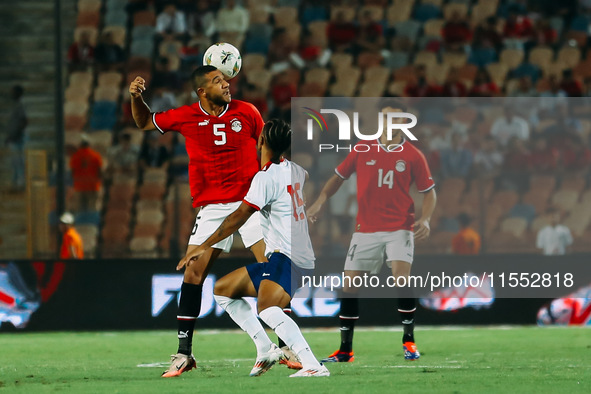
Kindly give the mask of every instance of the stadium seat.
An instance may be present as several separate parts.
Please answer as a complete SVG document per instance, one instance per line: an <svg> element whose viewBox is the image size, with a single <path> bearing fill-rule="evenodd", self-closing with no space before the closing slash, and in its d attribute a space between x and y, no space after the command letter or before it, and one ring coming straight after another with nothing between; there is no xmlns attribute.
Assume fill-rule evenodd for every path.
<svg viewBox="0 0 591 394"><path fill-rule="evenodd" d="M562 223L569 228L574 238L581 237L589 226L590 221L590 217L586 215L580 215L577 210L573 210L573 211Z"/></svg>
<svg viewBox="0 0 591 394"><path fill-rule="evenodd" d="M551 201L553 205L565 211L570 211L574 207L577 202L579 198L579 192L572 190L559 190L551 197Z"/></svg>
<svg viewBox="0 0 591 394"><path fill-rule="evenodd" d="M520 217L524 219L529 223L533 221L536 215L536 210L534 206L530 204L518 203L512 207L508 215L508 217L512 218L516 217Z"/></svg>
<svg viewBox="0 0 591 394"><path fill-rule="evenodd" d="M72 102L66 102L64 106L64 115L82 116L86 116L88 112L89 106L87 102L81 101L76 101Z"/></svg>
<svg viewBox="0 0 591 394"><path fill-rule="evenodd" d="M125 27L127 24L128 16L127 12L120 10L107 10L106 14L104 19L105 25L110 26Z"/></svg>
<svg viewBox="0 0 591 394"><path fill-rule="evenodd" d="M328 41L327 32L328 22L324 21L315 21L308 24L308 29L314 38L315 42L320 46L324 47L327 46Z"/></svg>
<svg viewBox="0 0 591 394"><path fill-rule="evenodd" d="M145 183L140 186L139 191L139 199L141 200L146 199L161 200L166 192L166 187L160 184L156 183Z"/></svg>
<svg viewBox="0 0 591 394"><path fill-rule="evenodd" d="M95 27L91 27L83 26L81 27L77 27L74 31L74 40L77 42L81 41L80 40L80 36L83 34L88 34L91 45L96 45L97 41L98 33L98 29Z"/></svg>
<svg viewBox="0 0 591 394"><path fill-rule="evenodd" d="M517 49L504 49L500 55L500 63L504 64L510 71L516 68L523 62L524 56L524 51Z"/></svg>
<svg viewBox="0 0 591 394"><path fill-rule="evenodd" d="M330 19L331 21L336 19L336 15L342 12L344 16L344 20L348 22L351 22L355 20L356 13L356 9L355 8L351 6L341 5L331 5L330 8Z"/></svg>
<svg viewBox="0 0 591 394"><path fill-rule="evenodd" d="M472 26L477 26L489 17L495 15L499 4L495 1L491 1L483 2L482 1L472 7L471 12L471 18L470 22Z"/></svg>
<svg viewBox="0 0 591 394"><path fill-rule="evenodd" d="M424 24L424 35L426 36L442 38L442 30L445 23L445 19L431 19Z"/></svg>
<svg viewBox="0 0 591 394"><path fill-rule="evenodd" d="M277 7L274 11L275 28L289 28L295 24L299 24L298 19L297 21L298 16L298 12L297 8L291 7Z"/></svg>
<svg viewBox="0 0 591 394"><path fill-rule="evenodd" d="M542 67L542 71L545 78L549 78L551 76L557 77L559 81L562 77L563 72L566 68L566 65L561 62L552 62L545 65L547 66Z"/></svg>
<svg viewBox="0 0 591 394"><path fill-rule="evenodd" d="M537 46L530 51L529 56L529 63L537 66L543 69L546 66L553 60L554 54L551 48L544 46Z"/></svg>
<svg viewBox="0 0 591 394"><path fill-rule="evenodd" d="M367 82L364 82L360 85L359 90L357 97L379 97L383 96L386 90L386 85L381 85L371 81Z"/></svg>
<svg viewBox="0 0 591 394"><path fill-rule="evenodd" d="M84 87L84 89L90 89L93 81L93 77L92 73L88 72L72 72L69 77L69 86L76 87Z"/></svg>
<svg viewBox="0 0 591 394"><path fill-rule="evenodd" d="M373 20L377 22L382 22L385 18L384 11L384 7L381 7L377 5L365 5L360 8L358 12L358 18L365 13L368 12L371 14Z"/></svg>
<svg viewBox="0 0 591 394"><path fill-rule="evenodd" d="M530 190L534 190L538 192L542 191L543 192L547 192L549 196L551 191L555 189L556 183L556 177L552 175L533 175L530 177L529 186Z"/></svg>
<svg viewBox="0 0 591 394"><path fill-rule="evenodd" d="M140 237L158 238L161 232L161 228L160 224L146 223L137 223L134 227L132 235L133 238Z"/></svg>
<svg viewBox="0 0 591 394"><path fill-rule="evenodd" d="M105 224L112 224L117 223L126 225L130 222L131 218L131 214L130 210L122 209L108 208L104 215L104 220Z"/></svg>
<svg viewBox="0 0 591 394"><path fill-rule="evenodd" d="M99 101L118 102L120 95L120 90L118 86L98 86L94 92L94 101L97 102Z"/></svg>
<svg viewBox="0 0 591 394"><path fill-rule="evenodd" d="M322 68L314 68L307 71L304 77L304 83L316 83L322 86L326 87L328 84L331 75L329 70Z"/></svg>
<svg viewBox="0 0 591 394"><path fill-rule="evenodd" d="M302 11L301 18L301 23L309 28L311 23L318 21L327 21L329 17L327 10L323 5L317 5L309 4L304 6Z"/></svg>
<svg viewBox="0 0 591 394"><path fill-rule="evenodd" d="M414 60L413 64L416 65L423 65L428 69L430 68L438 62L436 54L432 52L428 51L421 51L416 54Z"/></svg>
<svg viewBox="0 0 591 394"><path fill-rule="evenodd" d="M547 217L546 215L539 215L532 221L531 228L532 232L536 233L544 227L550 224L550 222Z"/></svg>
<svg viewBox="0 0 591 394"><path fill-rule="evenodd" d="M492 197L491 203L497 205L501 207L504 213L508 212L518 201L520 199L516 191L510 190L497 191Z"/></svg>
<svg viewBox="0 0 591 394"><path fill-rule="evenodd" d="M118 88L121 86L123 79L123 75L118 72L101 72L98 76L98 87L108 86L112 86Z"/></svg>
<svg viewBox="0 0 591 394"><path fill-rule="evenodd" d="M107 155L108 148L112 146L112 132L109 130L98 130L100 131L94 131L90 132L87 136L93 149L97 150L105 158Z"/></svg>
<svg viewBox="0 0 591 394"><path fill-rule="evenodd" d="M99 12L101 8L102 3L101 0L80 0L77 2L77 6L78 12Z"/></svg>
<svg viewBox="0 0 591 394"><path fill-rule="evenodd" d="M356 82L352 80L338 80L333 84L331 85L329 91L329 95L333 97L353 97L355 93L357 86Z"/></svg>
<svg viewBox="0 0 591 394"><path fill-rule="evenodd" d="M452 16L457 13L462 18L466 18L468 14L468 5L464 3L459 3L453 2L445 5L443 9L443 15L445 20L447 21L451 20Z"/></svg>
<svg viewBox="0 0 591 394"><path fill-rule="evenodd" d="M152 37L147 39L135 40L131 42L130 53L131 56L136 56L149 58L153 56L154 52L154 43Z"/></svg>
<svg viewBox="0 0 591 394"><path fill-rule="evenodd" d="M361 70L357 67L353 66L348 68L340 68L335 70L334 74L337 82L350 81L356 85L361 77Z"/></svg>
<svg viewBox="0 0 591 394"><path fill-rule="evenodd" d="M389 27L391 27L400 22L404 22L410 19L412 11L414 0L408 0L406 1L396 1L394 5L389 6L386 11L386 19Z"/></svg>
<svg viewBox="0 0 591 394"><path fill-rule="evenodd" d="M85 11L83 12L79 12L77 16L77 20L76 25L78 27L89 27L98 28L100 21L100 13L97 11Z"/></svg>
<svg viewBox="0 0 591 394"><path fill-rule="evenodd" d="M131 201L135 193L135 185L125 184L113 184L109 189L109 199L121 200L126 201Z"/></svg>
<svg viewBox="0 0 591 394"><path fill-rule="evenodd" d="M128 243L129 231L129 225L115 222L113 223L105 224L101 230L102 246L102 251L121 251L127 248Z"/></svg>
<svg viewBox="0 0 591 394"><path fill-rule="evenodd" d="M158 200L138 200L136 204L136 210L139 212L143 211L154 210L161 211L162 209L162 201Z"/></svg>
<svg viewBox="0 0 591 394"><path fill-rule="evenodd" d="M529 190L523 195L522 199L522 203L529 205L534 207L536 213L540 214L546 211L548 203L550 192L546 193L542 193L536 190Z"/></svg>
<svg viewBox="0 0 591 394"><path fill-rule="evenodd" d="M157 246L157 242L155 237L135 237L131 239L129 247L131 252L134 257L153 258L157 257L157 252L156 250Z"/></svg>
<svg viewBox="0 0 591 394"><path fill-rule="evenodd" d="M501 63L491 63L486 66L486 68L491 77L492 81L500 87L504 86L506 77L508 72L508 69L506 65Z"/></svg>
<svg viewBox="0 0 591 394"><path fill-rule="evenodd" d="M85 115L81 116L73 115L68 115L64 116L64 123L65 129L70 130L83 130L86 125L87 121L87 116Z"/></svg>
<svg viewBox="0 0 591 394"><path fill-rule="evenodd" d="M383 58L380 53L370 52L363 52L357 56L357 66L362 70L367 68L381 65Z"/></svg>
<svg viewBox="0 0 591 394"><path fill-rule="evenodd" d="M252 70L257 70L264 69L267 59L264 55L260 54L252 53L254 54L247 54L242 56L243 61L241 70L244 74L248 74Z"/></svg>
<svg viewBox="0 0 591 394"><path fill-rule="evenodd" d="M466 188L466 181L461 178L447 178L442 182L440 187L438 188L441 193L449 196L453 196L454 200L459 200L461 196L464 192Z"/></svg>
<svg viewBox="0 0 591 394"><path fill-rule="evenodd" d="M146 11L138 11L133 14L133 27L142 25L155 26L156 18L154 11L148 10L144 10Z"/></svg>
<svg viewBox="0 0 591 394"><path fill-rule="evenodd" d="M345 53L333 53L331 56L330 62L333 69L343 68L352 67L353 57L351 54Z"/></svg>
<svg viewBox="0 0 591 394"><path fill-rule="evenodd" d="M581 60L581 50L576 47L564 47L559 51L557 60L565 65L566 68L574 68Z"/></svg>
<svg viewBox="0 0 591 394"><path fill-rule="evenodd" d="M256 3L251 3L248 8L250 19L250 24L264 24L269 23L269 15L270 15L269 11L271 7L263 5Z"/></svg>
<svg viewBox="0 0 591 394"><path fill-rule="evenodd" d="M408 21L398 22L394 25L396 32L396 37L404 37L408 38L411 42L415 42L422 26L420 22L413 20L406 20Z"/></svg>
<svg viewBox="0 0 591 394"><path fill-rule="evenodd" d="M85 86L81 86L77 87L71 85L65 90L64 95L67 102L71 102L86 103L90 97L91 89L87 89Z"/></svg>
<svg viewBox="0 0 591 394"><path fill-rule="evenodd" d="M571 190L580 193L584 190L587 182L585 181L587 180L582 177L570 177L572 178L567 178L562 181L560 186L560 190Z"/></svg>
<svg viewBox="0 0 591 394"><path fill-rule="evenodd" d="M394 79L397 81L404 81L408 83L415 83L417 78L416 77L415 69L414 66L407 66L394 70Z"/></svg>
<svg viewBox="0 0 591 394"><path fill-rule="evenodd" d="M155 224L160 226L164 220L164 215L161 210L157 209L147 209L149 210L142 211L138 210L136 214L135 219L136 223L146 223Z"/></svg>
<svg viewBox="0 0 591 394"><path fill-rule="evenodd" d="M485 236L490 235L498 226L500 219L506 211L503 207L497 204L491 204L486 206L485 211Z"/></svg>
<svg viewBox="0 0 591 394"><path fill-rule="evenodd" d="M381 66L374 66L372 67L366 68L363 74L364 76L364 81L368 82L372 82L378 85L382 85L385 87L389 79L390 75L390 71L387 67Z"/></svg>

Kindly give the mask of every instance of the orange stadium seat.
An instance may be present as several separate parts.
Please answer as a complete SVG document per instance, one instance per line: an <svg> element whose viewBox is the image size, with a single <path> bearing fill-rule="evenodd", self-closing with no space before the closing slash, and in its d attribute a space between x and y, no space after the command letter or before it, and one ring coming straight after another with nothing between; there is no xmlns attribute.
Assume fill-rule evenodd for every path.
<svg viewBox="0 0 591 394"><path fill-rule="evenodd" d="M254 3L249 6L250 23L251 25L260 24L267 24L269 21L269 9L270 7L263 4Z"/></svg>
<svg viewBox="0 0 591 394"><path fill-rule="evenodd" d="M142 25L153 26L155 25L156 17L154 11L150 11L146 10L147 11L139 11L134 13L133 18L133 26L138 26Z"/></svg>
<svg viewBox="0 0 591 394"><path fill-rule="evenodd" d="M442 36L442 30L445 23L445 19L431 19L424 23L424 32L425 36L436 37L441 38Z"/></svg>
<svg viewBox="0 0 591 394"><path fill-rule="evenodd" d="M123 75L118 72L102 72L98 74L98 87L107 86L113 86L117 88L121 86L123 79Z"/></svg>
<svg viewBox="0 0 591 394"><path fill-rule="evenodd" d="M500 231L505 233L509 233L517 237L521 237L524 233L527 228L528 224L526 219L519 217L510 217L512 218L507 218L502 221L500 227Z"/></svg>
<svg viewBox="0 0 591 394"><path fill-rule="evenodd" d="M252 70L259 70L264 69L267 59L265 55L259 54L246 54L242 56L243 61L241 70L244 74L248 74Z"/></svg>
<svg viewBox="0 0 591 394"><path fill-rule="evenodd" d="M524 51L517 49L504 49L501 53L499 58L501 63L507 66L508 69L511 70L519 66L523 62L524 56Z"/></svg>
<svg viewBox="0 0 591 394"><path fill-rule="evenodd" d="M486 68L490 75L492 80L500 87L504 86L504 84L508 71L509 71L506 65L501 63L491 63L486 66Z"/></svg>
<svg viewBox="0 0 591 394"><path fill-rule="evenodd" d="M127 184L114 184L109 189L109 199L113 199L131 201L135 193L135 185Z"/></svg>
<svg viewBox="0 0 591 394"><path fill-rule="evenodd" d="M94 131L88 134L88 138L92 147L100 153L105 158L107 154L108 148L112 146L112 132L109 130L101 130L97 131Z"/></svg>
<svg viewBox="0 0 591 394"><path fill-rule="evenodd" d="M504 191L499 191L495 193L492 197L491 202L493 204L499 205L502 209L504 213L508 212L518 201L520 199L516 191L510 190L502 190Z"/></svg>
<svg viewBox="0 0 591 394"><path fill-rule="evenodd" d="M580 193L576 191L572 190L559 190L551 197L551 201L553 205L565 211L570 211L575 205L578 201Z"/></svg>
<svg viewBox="0 0 591 394"><path fill-rule="evenodd" d="M349 67L344 67L336 69L334 72L335 77L337 82L341 82L348 81L357 85L358 82L361 76L361 72L360 68L353 66Z"/></svg>
<svg viewBox="0 0 591 394"><path fill-rule="evenodd" d="M324 68L314 68L307 71L304 77L304 83L315 83L321 86L326 87L328 84L331 75L329 70Z"/></svg>
<svg viewBox="0 0 591 394"><path fill-rule="evenodd" d="M365 5L360 8L358 14L358 18L362 15L367 12L371 12L372 20L378 22L384 20L384 7L382 7L375 5Z"/></svg>
<svg viewBox="0 0 591 394"><path fill-rule="evenodd" d="M489 17L495 15L497 11L498 5L497 1L492 1L484 2L480 1L480 2L472 7L471 12L471 18L470 23L471 21L472 26L476 26L482 22Z"/></svg>
<svg viewBox="0 0 591 394"><path fill-rule="evenodd" d="M392 81L388 87L388 94L392 95L393 96L402 96L404 95L404 91L406 87L407 83L408 82L403 80L401 81Z"/></svg>
<svg viewBox="0 0 591 394"><path fill-rule="evenodd" d="M129 247L131 252L134 257L153 258L157 257L157 241L155 237L135 237L131 239Z"/></svg>
<svg viewBox="0 0 591 394"><path fill-rule="evenodd" d="M311 33L315 40L316 44L322 47L326 47L328 42L327 31L328 26L328 22L324 21L313 21L308 24L308 29Z"/></svg>
<svg viewBox="0 0 591 394"><path fill-rule="evenodd" d="M396 4L391 6L387 8L386 13L386 19L388 23L391 27L400 22L404 22L410 19L412 12L412 5L406 5L412 3L412 0L406 3L402 3L402 5L398 6Z"/></svg>
<svg viewBox="0 0 591 394"><path fill-rule="evenodd" d="M121 209L109 208L105 213L103 217L105 224L121 223L119 224L128 224L131 219L131 213L129 210Z"/></svg>
<svg viewBox="0 0 591 394"><path fill-rule="evenodd" d="M93 80L93 75L89 72L74 72L70 74L69 81L69 86L76 87L82 87L85 89L91 89L92 84Z"/></svg>
<svg viewBox="0 0 591 394"><path fill-rule="evenodd" d="M331 57L330 62L333 69L345 68L352 67L353 57L351 54L345 53L335 53L331 55Z"/></svg>
<svg viewBox="0 0 591 394"><path fill-rule="evenodd" d="M581 60L581 49L574 47L564 47L559 51L557 60L561 62L568 68L574 68Z"/></svg>
<svg viewBox="0 0 591 394"><path fill-rule="evenodd" d="M293 7L285 6L287 7L279 7L275 8L274 12L275 28L287 28L294 25L298 23L297 16L298 18L298 12L297 8Z"/></svg>
<svg viewBox="0 0 591 394"><path fill-rule="evenodd" d="M364 74L364 81L368 82L372 82L378 85L382 85L386 86L387 83L390 77L390 71L387 67L381 66L373 66L365 69Z"/></svg>
<svg viewBox="0 0 591 394"><path fill-rule="evenodd" d="M81 101L76 101L72 102L66 102L64 106L64 115L81 116L86 116L88 112L89 107L88 102Z"/></svg>
<svg viewBox="0 0 591 394"><path fill-rule="evenodd" d="M115 86L98 86L94 92L94 101L105 101L118 102L120 95L120 91L119 87Z"/></svg>
<svg viewBox="0 0 591 394"><path fill-rule="evenodd" d="M444 6L443 11L444 19L446 20L450 20L455 13L460 14L458 15L462 18L466 18L468 14L468 5L464 3L449 3Z"/></svg>
<svg viewBox="0 0 591 394"><path fill-rule="evenodd" d="M85 115L81 116L75 115L65 115L64 118L64 123L65 129L70 130L83 130L86 125L87 121L87 116Z"/></svg>
<svg viewBox="0 0 591 394"><path fill-rule="evenodd" d="M530 190L541 191L545 191L549 193L555 188L556 184L556 177L552 175L531 175L529 184Z"/></svg>
<svg viewBox="0 0 591 394"><path fill-rule="evenodd" d="M330 10L330 18L331 20L335 20L337 14L341 12L344 14L344 20L350 22L354 21L356 13L356 9L354 7L350 6L331 5Z"/></svg>
<svg viewBox="0 0 591 394"><path fill-rule="evenodd" d="M100 21L100 13L96 11L87 11L85 12L79 12L77 16L77 20L76 27L89 27L98 28Z"/></svg>
<svg viewBox="0 0 591 394"><path fill-rule="evenodd" d="M380 53L368 52L363 52L358 55L357 62L358 67L363 70L367 68L381 65L383 58Z"/></svg>
<svg viewBox="0 0 591 394"><path fill-rule="evenodd" d="M550 224L550 222L545 214L541 214L543 215L538 216L532 221L531 228L532 232L536 233L541 229L546 226Z"/></svg>
<svg viewBox="0 0 591 394"><path fill-rule="evenodd" d="M535 210L538 214L545 212L548 206L548 202L550 193L551 192L545 193L535 190L529 190L524 194L522 198L522 202L534 206Z"/></svg>
<svg viewBox="0 0 591 394"><path fill-rule="evenodd" d="M553 60L554 56L553 50L551 48L544 46L537 46L530 51L529 58L529 63L539 66L541 68L543 68L549 64Z"/></svg>
<svg viewBox="0 0 591 394"><path fill-rule="evenodd" d="M337 97L352 97L354 96L357 85L356 81L350 80L338 80L330 86L329 92L330 96Z"/></svg>
<svg viewBox="0 0 591 394"><path fill-rule="evenodd" d="M134 226L132 237L143 237L158 238L161 232L161 228L160 224L146 223L139 223Z"/></svg>
<svg viewBox="0 0 591 394"><path fill-rule="evenodd" d="M103 29L103 33L110 32L115 43L119 45L123 48L125 47L126 30L125 27L119 26L107 26Z"/></svg>
<svg viewBox="0 0 591 394"><path fill-rule="evenodd" d="M160 184L156 183L145 183L140 186L139 191L139 199L146 199L161 200L166 192L166 187Z"/></svg>
<svg viewBox="0 0 591 394"><path fill-rule="evenodd" d="M567 178L562 181L560 186L560 190L571 190L580 193L583 191L586 185L586 181L584 178L580 177L570 177L572 178Z"/></svg>
<svg viewBox="0 0 591 394"><path fill-rule="evenodd" d="M251 70L249 74L245 76L248 82L248 83L252 84L260 88L265 94L269 89L270 84L272 76L270 71L265 69L257 69L255 70Z"/></svg>
<svg viewBox="0 0 591 394"><path fill-rule="evenodd" d="M101 0L79 0L77 4L78 13L79 12L99 12L101 8L102 2Z"/></svg>

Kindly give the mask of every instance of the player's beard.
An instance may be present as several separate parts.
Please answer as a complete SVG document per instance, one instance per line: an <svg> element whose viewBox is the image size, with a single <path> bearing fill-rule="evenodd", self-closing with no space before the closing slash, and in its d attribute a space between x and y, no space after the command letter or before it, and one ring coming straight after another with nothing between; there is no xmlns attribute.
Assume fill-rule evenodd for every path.
<svg viewBox="0 0 591 394"><path fill-rule="evenodd" d="M225 96L224 94L219 94L221 95L212 96L210 99L211 102L217 106L224 106L230 103L231 99L230 95Z"/></svg>

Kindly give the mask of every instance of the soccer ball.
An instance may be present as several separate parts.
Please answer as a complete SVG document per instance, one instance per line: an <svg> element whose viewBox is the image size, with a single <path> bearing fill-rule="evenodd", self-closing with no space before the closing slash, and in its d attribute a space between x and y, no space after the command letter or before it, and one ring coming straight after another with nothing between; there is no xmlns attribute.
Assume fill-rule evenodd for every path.
<svg viewBox="0 0 591 394"><path fill-rule="evenodd" d="M216 43L209 47L204 54L203 63L205 65L212 65L222 72L228 79L235 77L240 71L242 63L241 55L237 48L228 43Z"/></svg>

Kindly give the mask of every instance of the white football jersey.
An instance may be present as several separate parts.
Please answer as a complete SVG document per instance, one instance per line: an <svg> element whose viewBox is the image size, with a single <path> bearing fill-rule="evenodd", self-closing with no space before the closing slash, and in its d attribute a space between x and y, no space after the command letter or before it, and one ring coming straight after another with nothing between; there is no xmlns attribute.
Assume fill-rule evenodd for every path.
<svg viewBox="0 0 591 394"><path fill-rule="evenodd" d="M310 269L314 268L314 254L308 231L307 218L305 212L302 192L307 173L303 168L296 164L284 159L279 164L269 163L260 171L254 177L248 192L243 201L261 212L261 224L266 245L266 254L278 251L289 257L296 266L303 268Z"/></svg>

